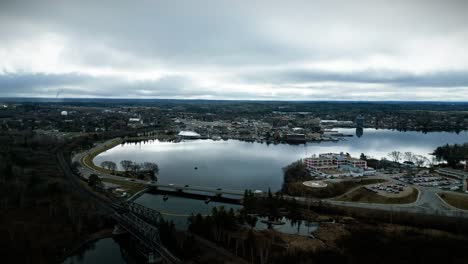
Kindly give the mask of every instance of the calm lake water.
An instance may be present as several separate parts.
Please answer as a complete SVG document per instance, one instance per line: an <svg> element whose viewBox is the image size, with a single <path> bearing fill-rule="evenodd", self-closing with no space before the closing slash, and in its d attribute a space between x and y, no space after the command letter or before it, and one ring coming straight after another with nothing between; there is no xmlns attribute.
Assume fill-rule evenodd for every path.
<svg viewBox="0 0 468 264"><path fill-rule="evenodd" d="M181 230L187 230L188 226L188 222L187 220L190 215L199 213L203 215L209 215L214 207L224 206L227 211L231 208L235 210L239 209L243 206L214 202L209 202L207 205L204 201L172 196L168 196L168 199L164 202L163 195L146 193L139 197L136 202L149 208L157 210L160 212L165 220L174 222L176 229ZM317 228L316 223L312 223L300 222L300 224L293 223L289 220L285 218L280 220L286 224L273 226L274 229L281 232L291 234L298 234L306 236L312 231ZM260 221L268 218L259 218L254 229L263 230L268 228L267 224Z"/></svg>
<svg viewBox="0 0 468 264"><path fill-rule="evenodd" d="M439 145L468 142L468 132L455 133L441 132L434 132L425 134L418 132L401 132L390 130L365 129L362 135L358 137L355 129L335 129L342 133L355 135L338 142L309 143L304 145L298 145L250 143L233 140L223 141L201 140L185 141L177 143L153 141L121 145L100 154L94 160L95 164L99 164L103 161L113 161L118 164L121 160L130 160L138 162L156 162L160 167L159 182L164 183L171 183L238 189L280 190L282 183L282 168L299 159L315 154L327 152L346 152L357 157L362 153L375 158L387 157L388 153L394 150L403 152L410 151L414 153L427 156ZM141 204L161 211L166 219L174 221L178 228L183 229L187 226L186 217L191 213L208 214L212 207L220 205L216 203L206 204L202 201L173 197L164 202L160 195L145 194L136 201ZM84 251L80 257L74 256L69 258L65 263L123 263L124 261L120 254L118 245L110 239L105 239L94 243L92 248ZM315 228L303 223L299 228L288 223L277 227L279 231L290 233L299 233L305 235ZM265 227L260 222L256 225L259 230ZM110 259L115 261L106 261Z"/></svg>
<svg viewBox="0 0 468 264"><path fill-rule="evenodd" d="M106 238L90 243L80 250L80 252L68 258L63 264L75 264L79 263L94 264L109 263L118 264L122 264L126 263L126 262L120 253L120 248L119 243L115 242L113 238Z"/></svg>
<svg viewBox="0 0 468 264"><path fill-rule="evenodd" d="M338 142L331 142L311 143L299 145L252 143L233 140L222 141L204 140L188 140L177 143L153 141L126 144L115 147L97 156L93 161L97 164L109 160L118 163L122 160L130 160L138 162L148 161L158 163L160 170L159 179L160 183L171 183L235 189L257 189L266 191L269 187L273 191L280 190L282 183L282 168L299 159L315 154L330 152L345 152L357 157L362 153L372 157L379 158L386 157L389 152L396 150L403 152L410 151L416 154L428 156L438 146L445 144L462 143L468 141L468 132L459 133L437 132L424 134L417 132L402 132L386 130L365 129L361 137L354 136ZM342 133L355 135L356 129L336 129Z"/></svg>

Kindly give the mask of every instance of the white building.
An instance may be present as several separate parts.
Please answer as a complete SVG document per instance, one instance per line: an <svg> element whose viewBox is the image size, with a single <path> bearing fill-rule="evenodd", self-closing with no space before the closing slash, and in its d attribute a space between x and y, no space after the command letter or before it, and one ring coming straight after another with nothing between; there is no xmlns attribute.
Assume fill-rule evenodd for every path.
<svg viewBox="0 0 468 264"><path fill-rule="evenodd" d="M182 138L193 139L200 138L201 136L201 135L193 131L180 131L178 135L178 136Z"/></svg>
<svg viewBox="0 0 468 264"><path fill-rule="evenodd" d="M367 163L366 161L354 158L351 157L342 153L337 154L335 153L326 153L318 155L319 157L314 156L303 160L307 168L312 174L324 176L365 176L374 175L375 171L373 168L367 167ZM329 175L330 171L335 171L335 173Z"/></svg>

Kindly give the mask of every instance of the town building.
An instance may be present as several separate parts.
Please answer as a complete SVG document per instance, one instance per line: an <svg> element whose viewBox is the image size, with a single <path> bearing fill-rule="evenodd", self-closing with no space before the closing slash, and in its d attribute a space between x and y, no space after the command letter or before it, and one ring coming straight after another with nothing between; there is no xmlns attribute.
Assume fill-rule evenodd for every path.
<svg viewBox="0 0 468 264"><path fill-rule="evenodd" d="M304 162L307 168L313 175L326 176L362 176L371 175L375 174L375 170L367 166L367 161L355 158L354 158L349 155L341 153L325 153L323 154L319 154L319 156L314 156L304 159Z"/></svg>
<svg viewBox="0 0 468 264"><path fill-rule="evenodd" d="M178 137L185 139L197 139L201 138L201 135L193 131L181 131L178 133Z"/></svg>
<svg viewBox="0 0 468 264"><path fill-rule="evenodd" d="M295 143L305 143L306 141L306 139L305 134L293 133L295 134L286 134L286 142Z"/></svg>
<svg viewBox="0 0 468 264"><path fill-rule="evenodd" d="M363 128L364 126L364 117L362 115L358 115L356 118L355 123L356 121L356 127L359 128Z"/></svg>

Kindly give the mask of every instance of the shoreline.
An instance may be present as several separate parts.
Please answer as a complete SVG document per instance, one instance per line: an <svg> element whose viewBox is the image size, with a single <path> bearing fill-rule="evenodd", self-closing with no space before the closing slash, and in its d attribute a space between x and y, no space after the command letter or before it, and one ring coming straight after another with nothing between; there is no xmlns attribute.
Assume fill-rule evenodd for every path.
<svg viewBox="0 0 468 264"><path fill-rule="evenodd" d="M97 241L102 239L109 238L113 237L113 229L108 228L100 230L94 233L89 234L86 238L80 241L69 250L68 251L64 256L60 257L60 263L64 263L67 259L75 255L79 249L80 249L86 245Z"/></svg>

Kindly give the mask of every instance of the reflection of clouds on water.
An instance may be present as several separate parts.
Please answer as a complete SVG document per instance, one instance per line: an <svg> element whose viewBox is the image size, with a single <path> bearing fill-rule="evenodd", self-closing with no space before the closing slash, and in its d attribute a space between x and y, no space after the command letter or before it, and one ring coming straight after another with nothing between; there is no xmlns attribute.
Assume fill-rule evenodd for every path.
<svg viewBox="0 0 468 264"><path fill-rule="evenodd" d="M327 152L347 152L354 156L359 157L362 152L371 157L379 158L386 157L389 152L396 150L403 152L410 151L416 154L428 156L437 146L449 143L458 143L465 142L468 137L468 133L464 132L459 134L443 132L429 133L425 134L416 132L402 132L386 130L365 129L362 137L346 137L344 141L336 142L309 143L305 145L265 144L244 142L233 140L223 141L201 140L185 141L178 143L152 141L139 144L126 144L122 146L118 146L96 157L95 161L96 165L105 160L111 160L117 163L124 159L140 162L149 161L156 162L160 168L160 182L165 183L174 183L237 189L255 189L266 190L270 187L273 191L280 189L282 182L282 168L294 161L315 154ZM354 135L357 130L353 129L336 129L341 133Z"/></svg>

